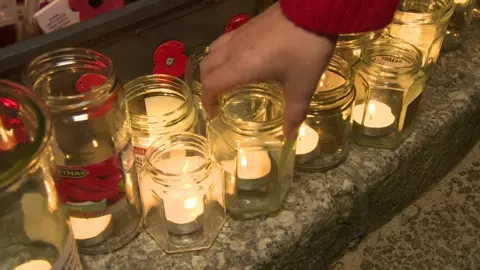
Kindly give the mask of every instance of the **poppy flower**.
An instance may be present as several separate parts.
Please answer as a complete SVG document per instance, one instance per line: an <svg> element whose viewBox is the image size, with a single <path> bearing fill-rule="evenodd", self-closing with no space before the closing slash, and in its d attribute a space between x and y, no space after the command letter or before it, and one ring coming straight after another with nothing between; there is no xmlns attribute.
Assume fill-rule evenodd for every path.
<svg viewBox="0 0 480 270"><path fill-rule="evenodd" d="M179 41L169 41L159 46L154 53L153 60L155 64L153 74L165 74L170 75L176 77L181 77L185 72L187 62L188 58L184 53L185 47L183 43Z"/></svg>

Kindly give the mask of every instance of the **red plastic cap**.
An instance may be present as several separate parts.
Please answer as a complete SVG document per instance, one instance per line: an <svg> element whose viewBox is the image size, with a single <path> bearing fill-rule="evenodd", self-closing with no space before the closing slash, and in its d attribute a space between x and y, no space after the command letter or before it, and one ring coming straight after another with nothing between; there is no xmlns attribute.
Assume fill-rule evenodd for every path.
<svg viewBox="0 0 480 270"><path fill-rule="evenodd" d="M99 87L103 85L107 80L107 79L104 75L93 73L88 73L83 75L77 80L76 85L76 90L80 93L85 93L91 90L92 87Z"/></svg>
<svg viewBox="0 0 480 270"><path fill-rule="evenodd" d="M227 33L237 29L250 20L250 16L248 14L242 13L233 17L226 25L224 29L224 32Z"/></svg>
<svg viewBox="0 0 480 270"><path fill-rule="evenodd" d="M159 46L155 51L153 56L154 66L153 74L165 74L176 77L181 77L185 73L188 57L184 54L185 46L182 42L178 41L168 41Z"/></svg>

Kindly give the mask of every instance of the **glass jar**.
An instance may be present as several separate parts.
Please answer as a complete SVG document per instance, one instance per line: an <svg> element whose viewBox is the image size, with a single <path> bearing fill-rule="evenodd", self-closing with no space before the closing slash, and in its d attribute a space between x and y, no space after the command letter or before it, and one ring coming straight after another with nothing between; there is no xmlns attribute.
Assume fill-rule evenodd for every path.
<svg viewBox="0 0 480 270"><path fill-rule="evenodd" d="M24 82L45 100L51 112L55 135L53 148L60 177L58 187L60 195L68 208L73 231L81 252L93 254L109 252L124 246L137 235L141 226L142 211L135 168L130 126L123 89L116 76L111 60L107 57L92 50L77 48L66 48L47 53L36 58L27 67L23 75Z"/></svg>
<svg viewBox="0 0 480 270"><path fill-rule="evenodd" d="M295 155L294 142L287 141L282 132L283 114L284 107L281 89L274 84L253 84L240 87L222 97L218 116L211 120L207 127L207 136L216 158L220 163L225 171L226 187L226 205L229 212L235 218L244 219L271 213L278 210L292 182Z"/></svg>
<svg viewBox="0 0 480 270"><path fill-rule="evenodd" d="M335 50L335 54L338 55L348 62L352 66L358 61L365 47L372 41L379 37L382 31L373 31L375 32L370 32L351 34L343 34L338 37L336 46Z"/></svg>
<svg viewBox="0 0 480 270"><path fill-rule="evenodd" d="M136 164L138 173L143 166L144 162L146 149L150 146L153 141L160 137L173 132L193 131L197 120L197 116L190 91L185 82L173 76L162 74L156 74L139 77L129 82L125 85L130 121L131 122Z"/></svg>
<svg viewBox="0 0 480 270"><path fill-rule="evenodd" d="M416 116L427 77L421 68L422 60L421 52L414 46L401 40L390 38L382 38L373 42L362 55L361 60L354 67L355 79L355 86L357 92L355 106L353 110L353 138L358 145L393 149L397 148L412 131L412 123Z"/></svg>
<svg viewBox="0 0 480 270"><path fill-rule="evenodd" d="M198 114L198 119L197 124L195 128L195 132L203 136L206 136L206 127L208 120L208 116L202 105L201 98L202 85L200 81L200 62L202 61L203 57L207 55L209 51L209 47L205 47L205 48L190 55L187 64L185 76L186 81L190 88L192 92L195 106L197 110Z"/></svg>
<svg viewBox="0 0 480 270"><path fill-rule="evenodd" d="M449 20L453 13L453 0L433 0L429 1L417 0L402 0L394 16L392 23L387 27L386 31L391 37L402 39L418 47L422 53L422 65L426 68L433 64L437 61Z"/></svg>
<svg viewBox="0 0 480 270"><path fill-rule="evenodd" d="M310 171L324 171L332 168L343 162L348 156L352 123L351 118L352 109L355 97L355 90L353 86L353 79L350 66L345 60L335 54L320 80L312 99L306 120L300 128L296 148L296 167L301 170Z"/></svg>
<svg viewBox="0 0 480 270"><path fill-rule="evenodd" d="M196 134L185 133L173 133L155 141L147 151L146 156L146 163L140 174L142 198L149 207L145 209L145 225L148 232L162 247L168 253L172 253L205 249L211 246L222 227L226 217L224 194L224 177L222 169L216 161L206 139Z"/></svg>
<svg viewBox="0 0 480 270"><path fill-rule="evenodd" d="M466 38L468 29L471 23L472 19L473 10L475 5L475 0L454 0L454 12L449 22L442 47L442 51L449 51L455 49L463 43Z"/></svg>
<svg viewBox="0 0 480 270"><path fill-rule="evenodd" d="M56 175L54 159L51 146L52 138L52 128L47 109L42 100L23 87L7 81L0 80L0 147L0 156L2 160L0 164L0 202L2 206L0 212L0 269L64 269L81 270L82 266L79 259L76 245L69 225L67 212L59 200L55 186Z"/></svg>

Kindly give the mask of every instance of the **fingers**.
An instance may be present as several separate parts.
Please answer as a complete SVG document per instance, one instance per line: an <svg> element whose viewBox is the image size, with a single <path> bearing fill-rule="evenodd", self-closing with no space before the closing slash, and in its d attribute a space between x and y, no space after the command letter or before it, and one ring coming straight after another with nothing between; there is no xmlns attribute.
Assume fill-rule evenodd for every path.
<svg viewBox="0 0 480 270"><path fill-rule="evenodd" d="M229 57L228 50L223 50L221 49L231 38L232 32L225 34L220 37L211 44L209 48L209 53L205 56L203 58L200 64L200 71L201 81L212 71L223 63L227 61Z"/></svg>
<svg viewBox="0 0 480 270"><path fill-rule="evenodd" d="M229 32L224 34L218 38L213 42L211 44L209 47L210 47L210 51L214 51L226 44L231 38L233 34L233 32Z"/></svg>
<svg viewBox="0 0 480 270"><path fill-rule="evenodd" d="M228 60L230 61L225 62L202 78L202 103L210 118L215 117L218 111L219 99L224 93L237 87L245 84L261 80L260 76L260 72L254 72L252 67L245 64L236 58Z"/></svg>
<svg viewBox="0 0 480 270"><path fill-rule="evenodd" d="M300 126L305 119L310 105L311 98L315 90L310 87L300 83L287 82L285 85L284 93L285 101L284 119L283 130L284 134L288 140L295 140L298 135L298 131ZM310 89L305 89L309 87Z"/></svg>

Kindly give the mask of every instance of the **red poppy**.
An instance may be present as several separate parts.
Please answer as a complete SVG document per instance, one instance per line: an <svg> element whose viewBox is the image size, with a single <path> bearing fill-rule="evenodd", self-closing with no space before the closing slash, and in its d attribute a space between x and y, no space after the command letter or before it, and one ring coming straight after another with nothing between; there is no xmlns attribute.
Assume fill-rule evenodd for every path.
<svg viewBox="0 0 480 270"><path fill-rule="evenodd" d="M153 58L154 64L154 74L165 74L170 75L176 77L181 77L185 72L187 62L188 58L184 53L185 47L183 43L179 41L170 41L161 45L155 50Z"/></svg>
<svg viewBox="0 0 480 270"><path fill-rule="evenodd" d="M226 25L224 29L224 32L227 33L232 31L238 28L250 20L250 16L248 14L242 13L233 17Z"/></svg>

